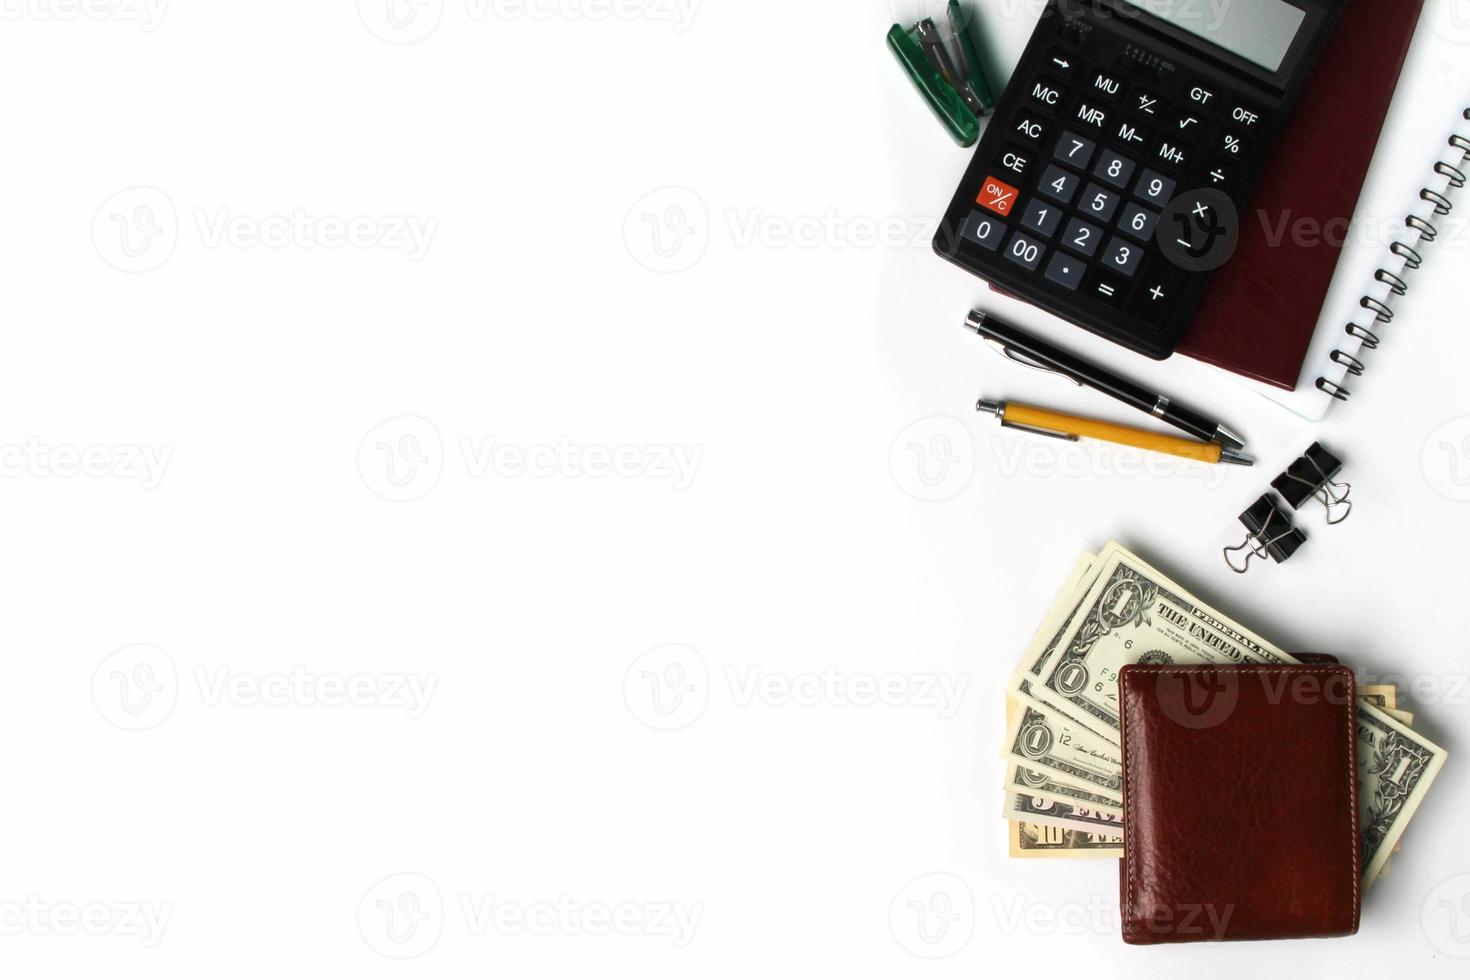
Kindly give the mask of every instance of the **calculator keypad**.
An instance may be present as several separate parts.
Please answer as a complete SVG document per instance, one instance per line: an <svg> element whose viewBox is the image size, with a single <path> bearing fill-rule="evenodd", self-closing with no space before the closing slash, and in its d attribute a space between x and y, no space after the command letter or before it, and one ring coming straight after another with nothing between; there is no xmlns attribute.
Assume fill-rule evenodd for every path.
<svg viewBox="0 0 1470 980"><path fill-rule="evenodd" d="M1021 223L1027 229L1048 238L1052 237L1060 224L1062 217L1062 212L1060 208L1049 205L1040 199L1032 199L1027 205Z"/></svg>
<svg viewBox="0 0 1470 980"><path fill-rule="evenodd" d="M1095 254L1102 242L1102 233L1098 227L1074 216L1069 222L1063 236L1062 244L1072 250L1089 257Z"/></svg>
<svg viewBox="0 0 1470 980"><path fill-rule="evenodd" d="M1240 211L1261 166L1260 156L1277 128L1263 103L1203 76L1200 69L1173 63L1166 49L1154 54L1112 36L1106 23L1078 29L1083 20L1055 17L1056 30L1038 40L1001 104L972 171L983 179L967 221L960 217L962 240L991 258L978 259L970 266L983 275L990 264L1008 272L996 285L1013 290L1069 297L1063 308L1080 323L1153 353L1172 345L1192 305L1199 298L1208 266L1171 261L1163 248L1191 242L1180 202L1199 192L1221 192ZM1168 333L1149 340L1148 331Z"/></svg>
<svg viewBox="0 0 1470 980"><path fill-rule="evenodd" d="M1087 186L1079 203L1079 209L1089 217L1106 223L1111 219L1119 204L1119 197L1115 194L1094 183Z"/></svg>
<svg viewBox="0 0 1470 980"><path fill-rule="evenodd" d="M1047 267L1046 278L1060 285L1069 290L1076 290L1081 285L1086 269L1086 265L1083 261L1058 251L1052 257Z"/></svg>
<svg viewBox="0 0 1470 980"><path fill-rule="evenodd" d="M1047 167L1043 173L1037 188L1038 192L1063 205L1069 204L1080 186L1081 181L1079 177L1054 164Z"/></svg>

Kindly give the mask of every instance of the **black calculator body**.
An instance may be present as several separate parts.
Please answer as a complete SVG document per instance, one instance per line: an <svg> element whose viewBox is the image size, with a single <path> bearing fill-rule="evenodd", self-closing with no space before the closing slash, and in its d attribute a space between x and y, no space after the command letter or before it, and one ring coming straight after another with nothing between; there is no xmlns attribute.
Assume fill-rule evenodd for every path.
<svg viewBox="0 0 1470 980"><path fill-rule="evenodd" d="M1230 259L1252 191L1269 165L1271 149L1283 131L1344 0L1050 0L934 239L936 252L1003 290L1151 358L1170 357L1194 316L1213 271Z"/></svg>

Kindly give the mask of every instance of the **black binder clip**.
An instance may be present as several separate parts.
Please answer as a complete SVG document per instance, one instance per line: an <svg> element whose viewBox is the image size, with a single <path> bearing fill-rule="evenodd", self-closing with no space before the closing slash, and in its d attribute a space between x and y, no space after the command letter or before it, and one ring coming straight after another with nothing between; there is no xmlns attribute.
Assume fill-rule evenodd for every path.
<svg viewBox="0 0 1470 980"><path fill-rule="evenodd" d="M1352 510L1351 485L1333 481L1343 468L1342 461L1318 443L1314 443L1301 458L1293 464L1271 484L1294 510L1299 510L1309 499L1317 499L1327 511L1327 524L1332 525L1340 524L1348 518ZM1340 513L1335 513L1335 508L1342 508Z"/></svg>
<svg viewBox="0 0 1470 980"><path fill-rule="evenodd" d="M1292 557L1307 540L1306 534L1294 526L1289 516L1278 504L1274 495L1267 493L1260 498L1239 518L1249 534L1241 545L1223 549L1226 564L1238 574L1245 574L1248 570L1252 556L1283 563ZM1232 557L1233 553L1247 551L1244 562L1238 567Z"/></svg>

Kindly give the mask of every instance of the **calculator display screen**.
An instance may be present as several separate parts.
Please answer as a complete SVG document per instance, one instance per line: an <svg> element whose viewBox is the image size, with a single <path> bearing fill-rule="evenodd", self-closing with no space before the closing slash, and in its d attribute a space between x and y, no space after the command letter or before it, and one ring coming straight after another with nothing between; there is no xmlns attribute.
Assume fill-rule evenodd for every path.
<svg viewBox="0 0 1470 980"><path fill-rule="evenodd" d="M1306 16L1305 10L1281 0L1227 0L1221 4L1196 0L1123 0L1128 4L1186 31L1213 43L1236 55L1273 72L1279 71Z"/></svg>

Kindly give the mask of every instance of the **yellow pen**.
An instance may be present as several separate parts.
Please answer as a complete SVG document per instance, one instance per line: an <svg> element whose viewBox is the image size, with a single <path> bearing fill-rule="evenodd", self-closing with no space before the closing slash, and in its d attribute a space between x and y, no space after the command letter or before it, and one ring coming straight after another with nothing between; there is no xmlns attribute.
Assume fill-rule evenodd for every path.
<svg viewBox="0 0 1470 980"><path fill-rule="evenodd" d="M1255 465L1252 457L1213 442L1209 443L1165 435L1150 431L1008 402L995 402L982 399L977 405L977 411L994 415L1004 426L1041 435L1075 441L1081 438L1095 439L1212 464Z"/></svg>

